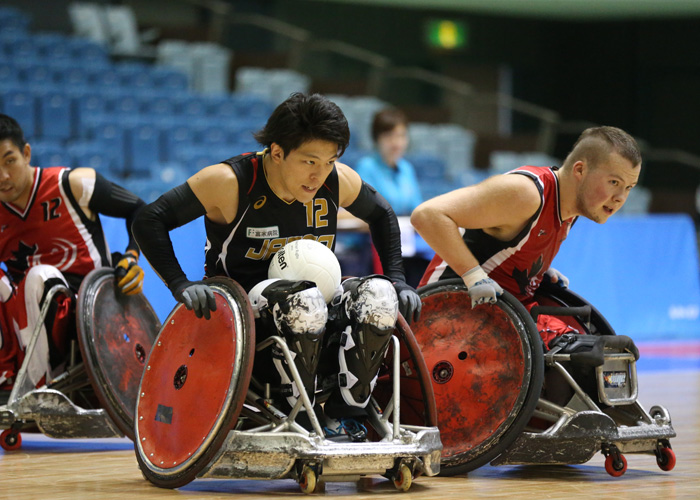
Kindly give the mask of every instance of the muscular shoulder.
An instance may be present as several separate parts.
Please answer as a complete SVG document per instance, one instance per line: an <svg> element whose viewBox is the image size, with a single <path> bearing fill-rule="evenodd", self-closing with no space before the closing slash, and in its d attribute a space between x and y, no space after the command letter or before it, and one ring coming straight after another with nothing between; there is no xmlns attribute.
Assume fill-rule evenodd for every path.
<svg viewBox="0 0 700 500"><path fill-rule="evenodd" d="M362 184L362 180L359 174L346 165L338 162L336 162L336 169L338 174L339 184L339 202L341 207L346 207L352 204L358 196Z"/></svg>
<svg viewBox="0 0 700 500"><path fill-rule="evenodd" d="M196 196L207 211L207 216L213 221L219 223L230 223L235 217L237 210L238 198L238 180L232 168L227 164L220 163L206 167L195 174L187 181Z"/></svg>
<svg viewBox="0 0 700 500"><path fill-rule="evenodd" d="M487 185L488 189L492 189L500 196L510 201L513 205L517 206L524 212L534 214L538 209L541 203L541 193L534 180L530 175L516 174L506 174L492 177L483 183Z"/></svg>
<svg viewBox="0 0 700 500"><path fill-rule="evenodd" d="M76 198L79 199L84 185L84 180L94 180L96 177L96 171L91 168L78 168L71 170L67 173L71 189Z"/></svg>

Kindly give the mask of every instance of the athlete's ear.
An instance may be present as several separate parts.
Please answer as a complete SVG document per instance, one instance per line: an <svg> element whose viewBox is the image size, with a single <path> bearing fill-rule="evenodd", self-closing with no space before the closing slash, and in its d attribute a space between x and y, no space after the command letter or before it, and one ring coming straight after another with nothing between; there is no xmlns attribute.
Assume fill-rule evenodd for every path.
<svg viewBox="0 0 700 500"><path fill-rule="evenodd" d="M588 169L588 166L586 162L587 161L581 160L575 162L572 166L572 172L575 178L582 178Z"/></svg>
<svg viewBox="0 0 700 500"><path fill-rule="evenodd" d="M283 148L278 144L273 142L270 146L270 155L271 159L277 163L283 160L285 156Z"/></svg>
<svg viewBox="0 0 700 500"><path fill-rule="evenodd" d="M31 147L29 143L26 143L23 149L22 153L27 163L30 163L31 159Z"/></svg>

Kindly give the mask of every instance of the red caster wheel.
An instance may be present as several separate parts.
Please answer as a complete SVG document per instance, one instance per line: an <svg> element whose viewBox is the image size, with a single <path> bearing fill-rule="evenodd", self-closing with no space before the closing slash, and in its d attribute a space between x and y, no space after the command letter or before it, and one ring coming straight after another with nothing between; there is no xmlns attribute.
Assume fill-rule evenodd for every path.
<svg viewBox="0 0 700 500"><path fill-rule="evenodd" d="M660 447L656 452L657 464L661 470L667 471L671 471L675 467L676 463L676 457L674 451L669 447Z"/></svg>
<svg viewBox="0 0 700 500"><path fill-rule="evenodd" d="M21 447L22 441L21 435L18 431L11 429L5 429L0 435L0 445L4 450L11 451L17 450ZM675 458L674 461L675 464Z"/></svg>
<svg viewBox="0 0 700 500"><path fill-rule="evenodd" d="M619 477L623 475L626 471L627 467L627 462L624 455L620 454L618 459L616 460L614 455L610 455L606 456L605 463L605 468L608 473L609 474L614 477Z"/></svg>

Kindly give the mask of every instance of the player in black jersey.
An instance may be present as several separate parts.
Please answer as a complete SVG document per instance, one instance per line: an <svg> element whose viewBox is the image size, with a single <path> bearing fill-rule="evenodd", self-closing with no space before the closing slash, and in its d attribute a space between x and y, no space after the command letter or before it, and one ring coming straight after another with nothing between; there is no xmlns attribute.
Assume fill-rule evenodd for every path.
<svg viewBox="0 0 700 500"><path fill-rule="evenodd" d="M346 119L339 107L322 96L296 93L277 107L255 138L265 148L262 152L241 155L202 169L183 184L166 193L143 210L133 225L133 232L144 254L176 298L199 317L209 318L215 306L213 294L205 281L189 282L177 261L167 232L204 215L207 236L205 276L228 276L238 281L249 293L257 316L256 331L259 339L278 333L286 339L291 350L318 349L322 342L302 342L303 338L323 338L323 349L336 351L329 366L323 366L322 371L334 371L339 384L326 406L326 411L335 406L345 412L365 408L397 317L397 307L409 322L420 314L420 300L414 289L406 284L401 254L399 226L395 214L384 198L347 166L337 161L348 145L350 133ZM346 280L330 307L318 300L319 290L309 282L275 281L252 289L266 278L270 258L287 243L296 239L313 237L334 250L337 216L341 206L368 224L386 276L374 276ZM276 303L284 310L314 304L320 311L316 323L294 324L272 317L270 312ZM295 386L289 382L289 371L279 363L272 369L259 355L255 361L255 375L264 378L271 372L279 372L280 393L291 405L296 401ZM297 352L295 362L312 399L320 353ZM368 308L374 308L375 314L365 314Z"/></svg>

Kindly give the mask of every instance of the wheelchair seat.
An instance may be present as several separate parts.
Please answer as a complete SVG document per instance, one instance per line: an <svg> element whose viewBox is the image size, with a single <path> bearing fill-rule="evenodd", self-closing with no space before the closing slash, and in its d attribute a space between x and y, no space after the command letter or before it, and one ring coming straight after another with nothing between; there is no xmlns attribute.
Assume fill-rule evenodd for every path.
<svg viewBox="0 0 700 500"><path fill-rule="evenodd" d="M74 339L70 347L70 359L65 369L43 386L35 388L27 376L27 364L32 355L53 297L70 291L61 284L49 289L19 371L6 403L0 407L0 427L6 429L0 436L0 445L7 450L15 450L21 446L21 430L35 426L47 436L57 438L97 438L126 436L133 439L134 410L139 381L160 323L148 300L141 294L126 296L117 291L112 268L100 268L92 271L84 278L78 293L75 315L77 332L68 333Z"/></svg>

